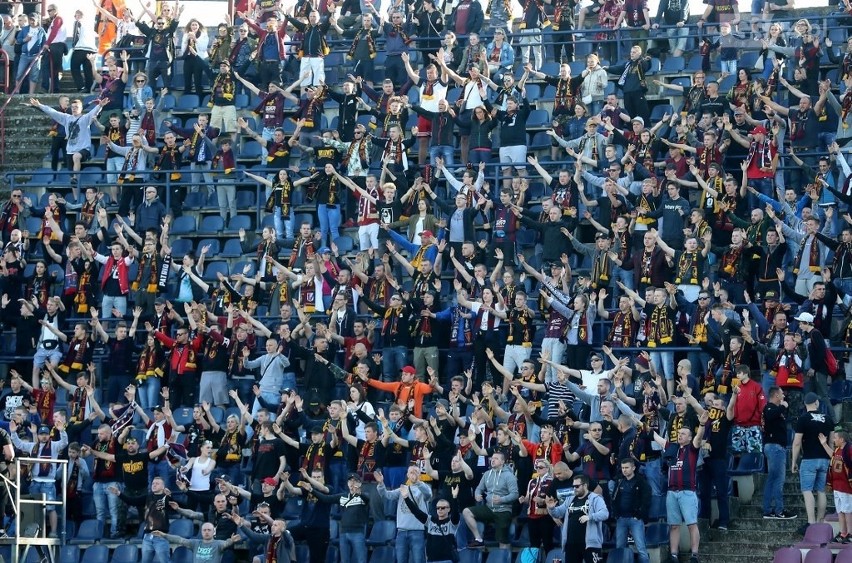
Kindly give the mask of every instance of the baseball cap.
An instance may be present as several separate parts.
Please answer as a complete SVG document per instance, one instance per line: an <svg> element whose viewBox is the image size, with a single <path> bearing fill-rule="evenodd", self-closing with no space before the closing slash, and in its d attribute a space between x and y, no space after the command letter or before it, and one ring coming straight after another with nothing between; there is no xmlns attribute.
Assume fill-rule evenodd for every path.
<svg viewBox="0 0 852 563"><path fill-rule="evenodd" d="M769 290L764 293L764 300L778 300L778 296L777 292L773 290Z"/></svg>
<svg viewBox="0 0 852 563"><path fill-rule="evenodd" d="M420 232L419 236L424 237L434 237L434 235L432 231L430 230L425 230L421 232Z"/></svg>
<svg viewBox="0 0 852 563"><path fill-rule="evenodd" d="M359 482L363 482L361 476L356 473L350 473L348 476L347 480L355 480Z"/></svg>
<svg viewBox="0 0 852 563"><path fill-rule="evenodd" d="M319 249L318 253L321 254L327 253L331 253L331 249L328 247L323 247Z"/></svg>
<svg viewBox="0 0 852 563"><path fill-rule="evenodd" d="M166 304L166 302L165 298L161 297L157 297L154 302L155 305L162 305Z"/></svg>
<svg viewBox="0 0 852 563"><path fill-rule="evenodd" d="M596 233L595 238L596 240L601 239L609 239L610 237L608 233L601 232L597 232L599 233Z"/></svg>
<svg viewBox="0 0 852 563"><path fill-rule="evenodd" d="M323 434L324 432L323 427L320 425L313 425L315 426L311 427L310 433L315 434Z"/></svg>
<svg viewBox="0 0 852 563"><path fill-rule="evenodd" d="M819 399L818 395L814 392L810 392L805 395L803 400L804 404L809 405L816 403Z"/></svg>
<svg viewBox="0 0 852 563"><path fill-rule="evenodd" d="M644 126L645 124L644 120L641 116L637 116L632 119L631 122L638 122L642 125Z"/></svg>
<svg viewBox="0 0 852 563"><path fill-rule="evenodd" d="M39 434L50 434L50 428L46 425L40 425L37 432Z"/></svg>
<svg viewBox="0 0 852 563"><path fill-rule="evenodd" d="M268 485L271 486L276 486L277 484L277 480L273 477L268 477L263 479L262 484Z"/></svg>
<svg viewBox="0 0 852 563"><path fill-rule="evenodd" d="M412 366L408 365L403 367L401 371L404 373L411 374L415 374L416 372L415 368Z"/></svg>
<svg viewBox="0 0 852 563"><path fill-rule="evenodd" d="M755 127L751 130L751 134L767 134L767 131L765 127L759 125Z"/></svg>
<svg viewBox="0 0 852 563"><path fill-rule="evenodd" d="M803 312L794 317L794 319L800 322L804 322L809 324L813 324L814 320L814 316L811 314L806 312Z"/></svg>

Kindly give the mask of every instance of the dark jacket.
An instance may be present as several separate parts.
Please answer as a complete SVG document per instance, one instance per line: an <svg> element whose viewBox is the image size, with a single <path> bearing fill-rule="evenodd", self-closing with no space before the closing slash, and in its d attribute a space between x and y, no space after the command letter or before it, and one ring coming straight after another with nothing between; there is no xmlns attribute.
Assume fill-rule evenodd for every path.
<svg viewBox="0 0 852 563"><path fill-rule="evenodd" d="M466 29L461 31L462 34L479 33L484 23L484 14L481 4L476 0L469 1L469 13L467 19L467 24ZM464 2L460 2L453 11L449 19L446 29L456 32L455 28L459 7Z"/></svg>
<svg viewBox="0 0 852 563"><path fill-rule="evenodd" d="M608 67L607 71L611 74L619 76L616 82L617 87L621 89L624 94L635 93L644 94L647 90L646 77L651 65L651 59L648 57L643 57L635 61L629 61L625 63ZM620 77L624 72L628 65L631 67L627 74L623 85L619 84Z"/></svg>
<svg viewBox="0 0 852 563"><path fill-rule="evenodd" d="M573 247L569 240L560 230L564 227L573 232L577 224L576 218L563 216L563 220L556 222L546 222L542 223L535 219L522 215L519 220L527 227L541 232L541 241L543 248L542 260L545 262L560 261L563 253L571 256L574 252Z"/></svg>
<svg viewBox="0 0 852 563"><path fill-rule="evenodd" d="M632 479L621 478L617 482L616 486L612 499L612 513L617 518L637 518L641 520L647 520L649 512L651 492L648 484L645 478L637 472ZM630 506L622 507L621 497L625 494L631 495L631 501Z"/></svg>

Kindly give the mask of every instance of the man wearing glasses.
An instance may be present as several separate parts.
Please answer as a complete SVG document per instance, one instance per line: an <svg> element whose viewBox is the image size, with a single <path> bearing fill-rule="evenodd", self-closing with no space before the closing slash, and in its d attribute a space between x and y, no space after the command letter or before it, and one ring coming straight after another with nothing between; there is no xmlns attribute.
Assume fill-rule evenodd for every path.
<svg viewBox="0 0 852 563"><path fill-rule="evenodd" d="M16 189L11 192L10 199L0 209L0 240L5 244L12 242L12 232L19 229L29 215L29 209L31 205L31 201L27 198L23 198L23 193L20 189Z"/></svg>
<svg viewBox="0 0 852 563"><path fill-rule="evenodd" d="M561 542L564 550L563 563L595 563L601 560L601 553L603 538L603 524L610 515L603 498L589 490L589 479L584 475L578 475L573 478L573 491L568 495L563 503L557 506L558 500L553 497L547 497L546 502L549 514L555 519L562 519Z"/></svg>
<svg viewBox="0 0 852 563"><path fill-rule="evenodd" d="M146 56L148 60L146 72L149 78L150 84L155 85L158 77L162 77L163 85L166 90L164 94L171 88L171 81L172 75L171 64L175 56L175 46L174 35L178 27L178 18L168 21L165 15L156 16L143 5L143 9L155 23L153 28L140 20L137 23L138 30L149 39L149 46ZM167 13L164 5L163 14Z"/></svg>

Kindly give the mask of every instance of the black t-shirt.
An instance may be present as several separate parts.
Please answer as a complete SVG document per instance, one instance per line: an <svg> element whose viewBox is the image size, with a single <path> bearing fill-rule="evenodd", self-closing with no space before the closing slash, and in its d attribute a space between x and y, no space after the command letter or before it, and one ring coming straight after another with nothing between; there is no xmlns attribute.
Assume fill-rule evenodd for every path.
<svg viewBox="0 0 852 563"><path fill-rule="evenodd" d="M399 221L402 215L402 206L397 197L393 202L386 202L383 197L376 202L376 207L379 218L380 224L389 224ZM382 228L379 232L379 239L386 239L390 237Z"/></svg>
<svg viewBox="0 0 852 563"><path fill-rule="evenodd" d="M118 263L116 262L112 264L111 271L106 273L106 281L103 290L103 295L108 296L117 297L122 295L118 277L119 275L119 270Z"/></svg>
<svg viewBox="0 0 852 563"><path fill-rule="evenodd" d="M727 417L725 410L716 408L708 408L709 419L705 433L705 438L711 446L708 458L713 459L723 459L727 458L728 438L731 426L731 422Z"/></svg>
<svg viewBox="0 0 852 563"><path fill-rule="evenodd" d="M456 473L449 471L438 471L438 481L440 484L440 493L442 497L448 499L452 498L452 488L457 485L459 489L457 500L459 506L472 506L476 504L474 500L474 491L476 483L474 479L467 479L463 471Z"/></svg>
<svg viewBox="0 0 852 563"><path fill-rule="evenodd" d="M775 444L780 445L786 448L788 439L786 419L787 413L787 408L771 403L767 403L763 411L764 425L764 444Z"/></svg>
<svg viewBox="0 0 852 563"><path fill-rule="evenodd" d="M125 451L120 451L115 454L116 462L122 470L123 476L123 484L129 489L135 491L145 491L148 487L148 467L149 457L147 452L140 451L132 455Z"/></svg>
<svg viewBox="0 0 852 563"><path fill-rule="evenodd" d="M111 375L130 375L134 365L132 357L136 349L135 343L132 338L126 338L119 340L113 336L110 336L106 345L110 351L109 359L110 363Z"/></svg>
<svg viewBox="0 0 852 563"><path fill-rule="evenodd" d="M826 452L819 440L819 433L828 437L833 429L832 423L827 419L826 415L815 411L809 411L799 417L795 429L795 434L802 434L802 459L830 459L830 457Z"/></svg>
<svg viewBox="0 0 852 563"><path fill-rule="evenodd" d="M589 497L588 493L584 498L580 499L575 496L571 501L566 515L568 522L568 531L567 536L569 539L567 543L571 543L583 545L585 544L586 523L580 523L581 516L588 515L589 507L588 508Z"/></svg>
<svg viewBox="0 0 852 563"><path fill-rule="evenodd" d="M270 440L263 440L258 443L254 463L253 479L262 479L268 477L275 477L278 471L280 464L280 458L286 454L286 447L283 441L277 438Z"/></svg>

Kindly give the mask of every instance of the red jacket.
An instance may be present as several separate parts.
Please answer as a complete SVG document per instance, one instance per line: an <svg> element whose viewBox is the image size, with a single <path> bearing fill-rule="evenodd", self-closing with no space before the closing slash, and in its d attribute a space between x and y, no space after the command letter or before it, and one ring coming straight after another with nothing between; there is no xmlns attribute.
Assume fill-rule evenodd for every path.
<svg viewBox="0 0 852 563"><path fill-rule="evenodd" d="M154 335L163 345L163 346L172 350L169 361L171 372L178 375L195 372L197 368L197 353L201 346L202 342L202 338L200 334L190 341L184 346L178 345L176 341L159 331L155 331Z"/></svg>

